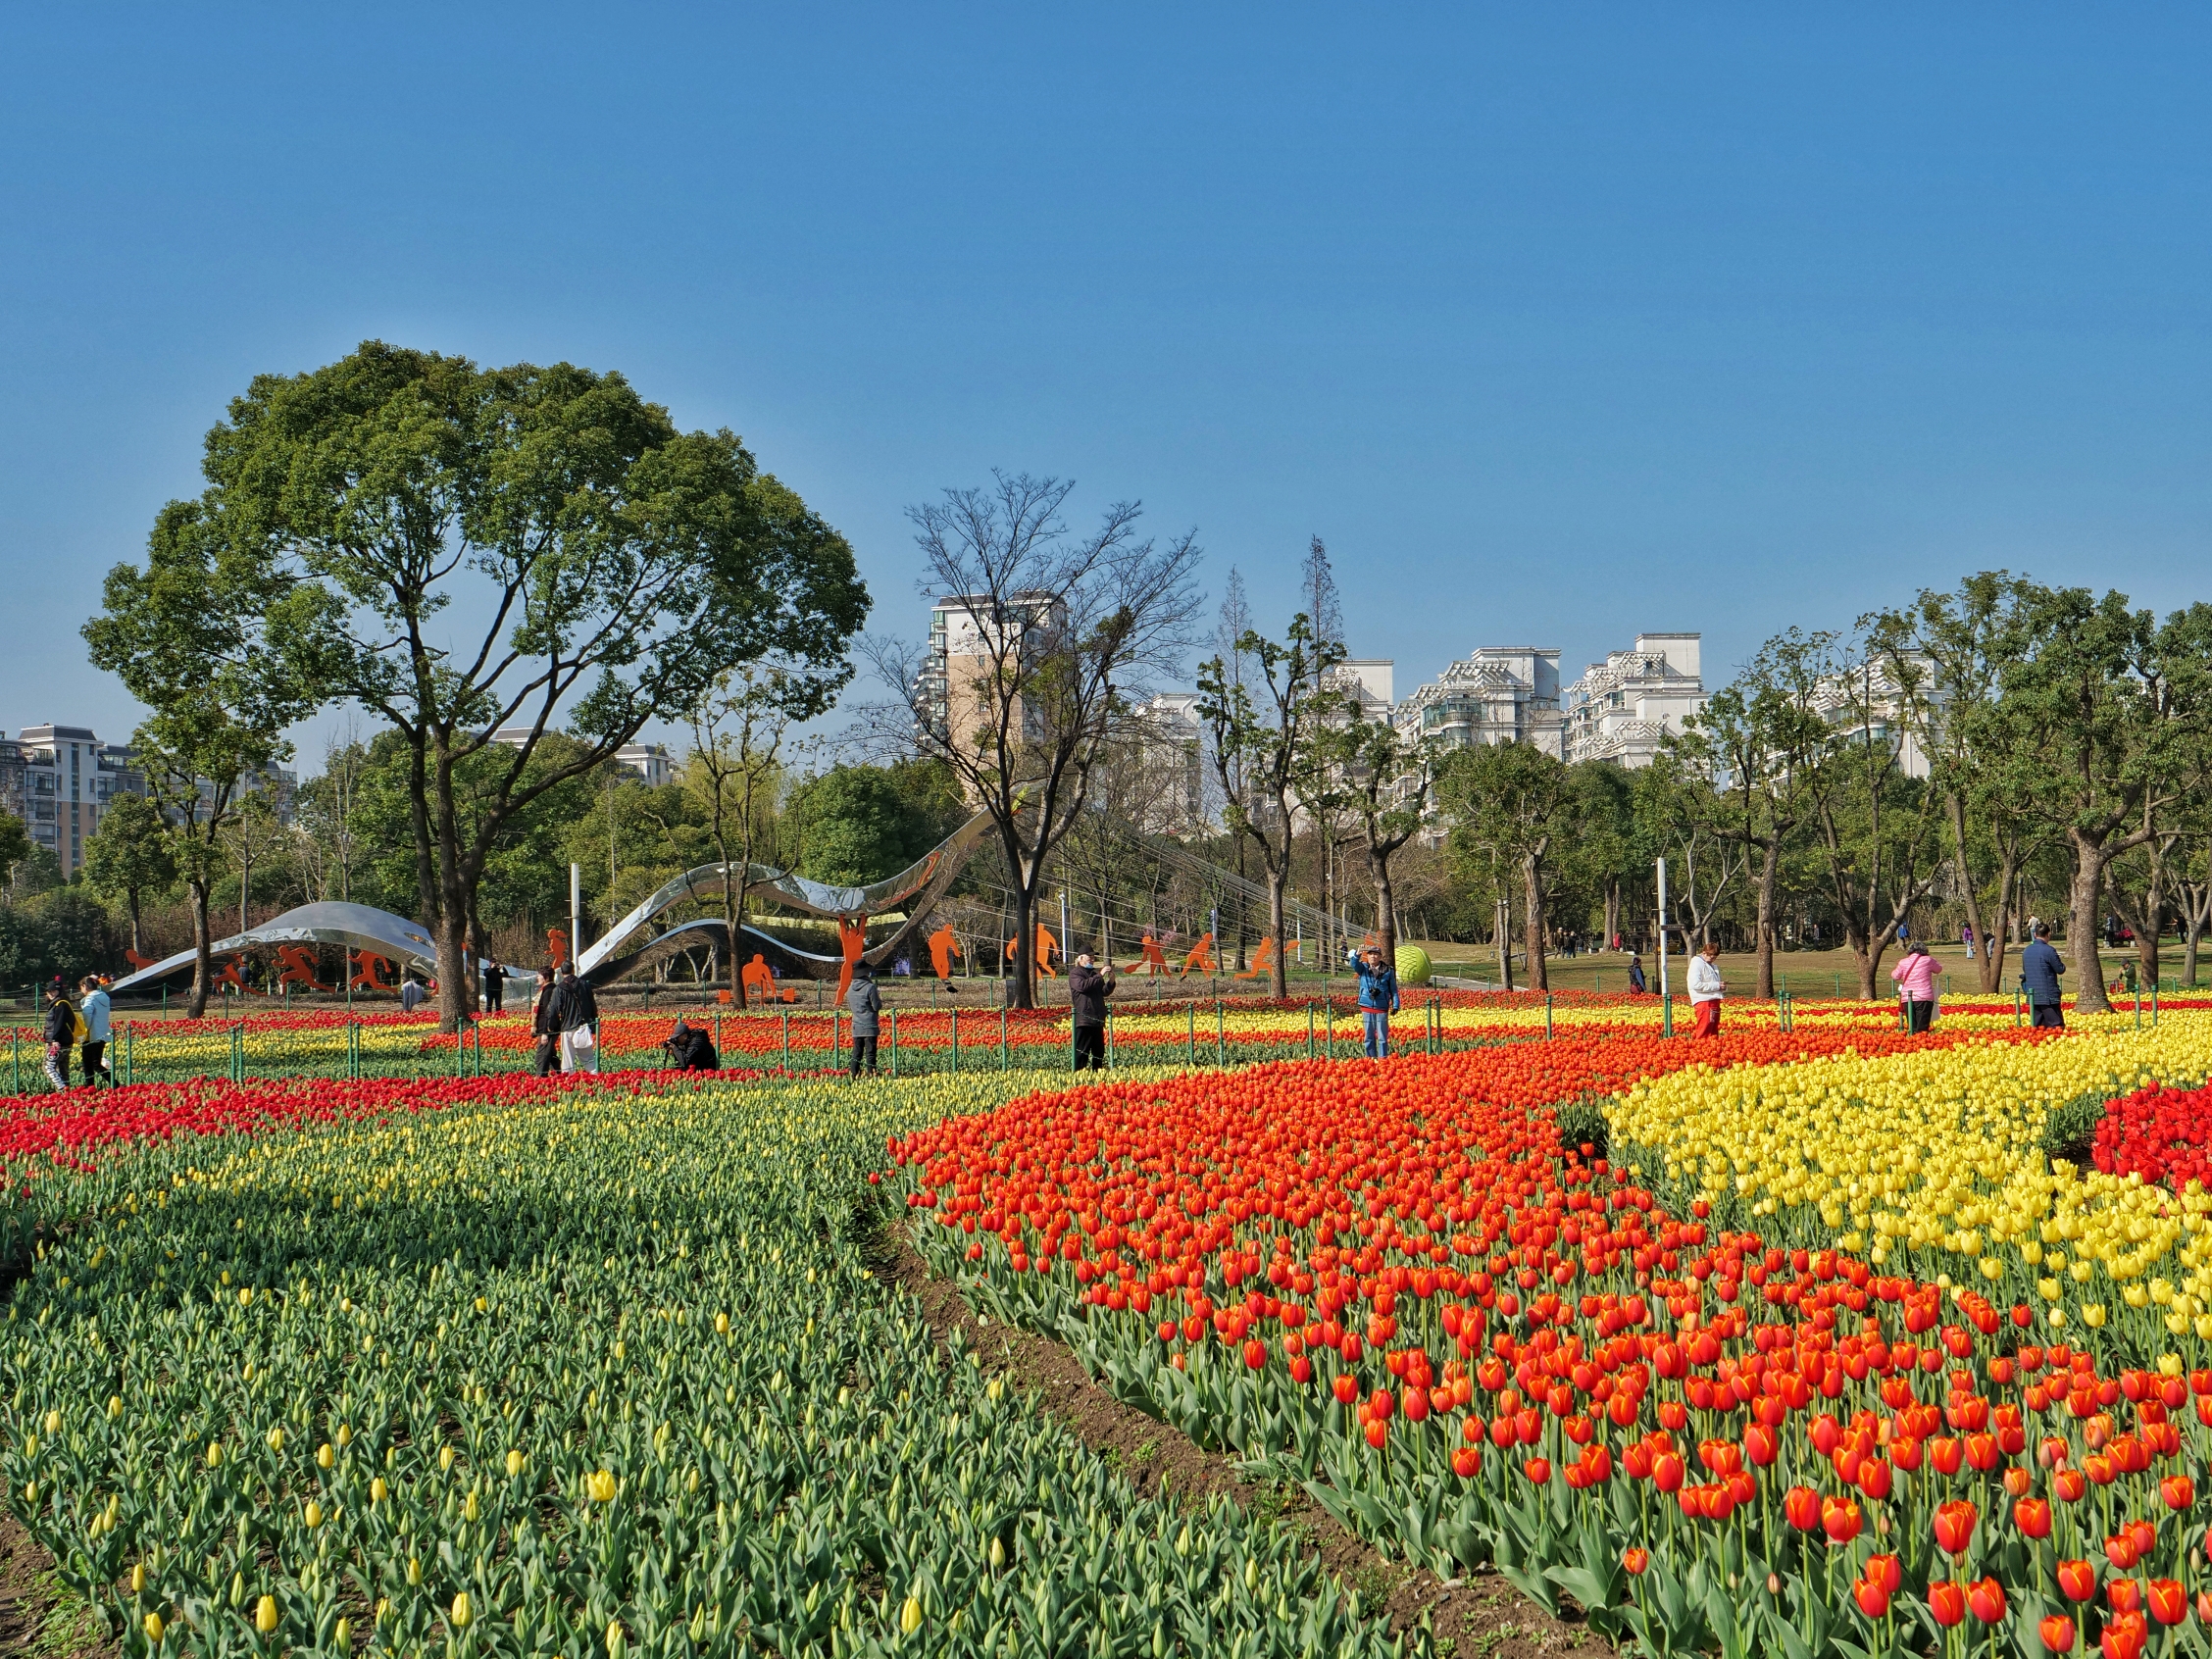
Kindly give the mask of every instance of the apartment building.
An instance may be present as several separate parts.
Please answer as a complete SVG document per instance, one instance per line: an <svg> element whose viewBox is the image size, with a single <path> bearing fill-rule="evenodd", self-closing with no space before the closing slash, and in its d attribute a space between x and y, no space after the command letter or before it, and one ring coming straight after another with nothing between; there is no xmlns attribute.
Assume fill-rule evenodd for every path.
<svg viewBox="0 0 2212 1659"><path fill-rule="evenodd" d="M1401 733L1410 738L1434 737L1457 747L1523 741L1564 759L1558 647L1486 646L1448 666L1436 679L1420 685L1394 708L1392 719Z"/></svg>
<svg viewBox="0 0 2212 1659"><path fill-rule="evenodd" d="M54 854L66 880L83 866L86 847L110 802L122 793L144 793L144 782L132 765L129 748L102 742L90 729L49 724L22 729L16 739L0 738L0 806L23 820L33 842Z"/></svg>
<svg viewBox="0 0 2212 1659"><path fill-rule="evenodd" d="M1656 756L1663 737L1683 731L1684 720L1702 710L1705 700L1700 662L1701 634L1689 633L1639 633L1629 650L1610 652L1602 662L1589 664L1582 677L1562 693L1562 757L1571 762L1605 759L1629 768L1647 767Z"/></svg>
<svg viewBox="0 0 2212 1659"><path fill-rule="evenodd" d="M676 762L665 744L631 741L619 750L614 758L617 765L628 771L649 787L660 787L675 780ZM530 738L530 728L502 728L492 732L492 741L519 748Z"/></svg>

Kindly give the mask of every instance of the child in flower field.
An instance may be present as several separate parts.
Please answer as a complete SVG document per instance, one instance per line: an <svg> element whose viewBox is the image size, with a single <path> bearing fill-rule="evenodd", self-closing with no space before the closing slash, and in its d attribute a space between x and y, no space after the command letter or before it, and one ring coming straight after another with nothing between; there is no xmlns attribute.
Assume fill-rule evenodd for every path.
<svg viewBox="0 0 2212 1659"><path fill-rule="evenodd" d="M1708 939L1692 959L1689 968L1689 989L1693 1018L1692 1035L1696 1037L1713 1037L1719 1035L1721 1009L1724 992L1721 973L1717 965L1719 950L1717 941Z"/></svg>
<svg viewBox="0 0 2212 1659"><path fill-rule="evenodd" d="M1371 945L1361 952L1348 953L1347 961L1359 977L1359 1003L1364 1025L1363 1050L1369 1058L1380 1059L1388 1056L1389 1017L1399 1010L1399 995L1393 968L1385 962L1380 947Z"/></svg>

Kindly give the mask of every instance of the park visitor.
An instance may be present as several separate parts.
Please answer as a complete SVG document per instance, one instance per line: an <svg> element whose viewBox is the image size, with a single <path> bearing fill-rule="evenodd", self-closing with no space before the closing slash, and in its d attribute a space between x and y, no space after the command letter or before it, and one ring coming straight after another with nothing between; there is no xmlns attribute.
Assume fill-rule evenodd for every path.
<svg viewBox="0 0 2212 1659"><path fill-rule="evenodd" d="M111 1000L97 978L88 976L80 983L81 1000L79 1012L84 1031L81 1040L81 1072L87 1085L96 1086L101 1080L113 1083L110 1072L104 1061L104 1051L111 1037Z"/></svg>
<svg viewBox="0 0 2212 1659"><path fill-rule="evenodd" d="M1962 925L1962 943L1966 960L1971 961L1976 959L1976 932L1971 923Z"/></svg>
<svg viewBox="0 0 2212 1659"><path fill-rule="evenodd" d="M538 974L532 1020L532 1031L537 1041L532 1068L535 1076L546 1077L554 1071L559 1055L559 1030L553 1021L553 1005L558 986L557 971L549 961Z"/></svg>
<svg viewBox="0 0 2212 1659"><path fill-rule="evenodd" d="M1719 1034L1724 988L1722 976L1717 964L1719 949L1717 941L1708 938L1690 962L1688 981L1693 1020L1691 1034L1696 1037L1713 1037Z"/></svg>
<svg viewBox="0 0 2212 1659"><path fill-rule="evenodd" d="M719 1057L712 1038L706 1029L690 1026L679 1017L667 1045L668 1064L675 1070L710 1071L719 1069Z"/></svg>
<svg viewBox="0 0 2212 1659"><path fill-rule="evenodd" d="M1107 1022L1107 1000L1117 988L1116 971L1110 961L1101 969L1090 952L1080 953L1069 973L1075 1070L1105 1069L1105 1030Z"/></svg>
<svg viewBox="0 0 2212 1659"><path fill-rule="evenodd" d="M427 999L427 987L411 969L404 975L400 994L402 1013L411 1014Z"/></svg>
<svg viewBox="0 0 2212 1659"><path fill-rule="evenodd" d="M1936 1005L1936 963L1923 942L1914 940L1890 972L1906 1007L1909 1031L1916 1034L1927 1031L1932 1026Z"/></svg>
<svg viewBox="0 0 2212 1659"><path fill-rule="evenodd" d="M880 987L873 967L863 958L853 964L853 979L844 998L852 1023L853 1051L850 1070L853 1077L862 1075L864 1064L869 1075L876 1075L880 1016L882 1004Z"/></svg>
<svg viewBox="0 0 2212 1659"><path fill-rule="evenodd" d="M1360 1008L1363 1020L1363 1051L1370 1058L1381 1059L1388 1056L1389 1018L1399 1010L1399 995L1394 971L1384 960L1380 947L1371 945L1360 951L1347 953L1347 961L1358 976Z"/></svg>
<svg viewBox="0 0 2212 1659"><path fill-rule="evenodd" d="M1627 971L1630 990L1631 994L1645 994L1648 988L1639 953L1632 952Z"/></svg>
<svg viewBox="0 0 2212 1659"><path fill-rule="evenodd" d="M2037 922L2033 929L2033 940L2021 956L2021 977L2031 1011L2031 1026L2038 1028L2063 1029L2064 1025L2059 980L2066 970L2062 960L2049 941L2049 923Z"/></svg>
<svg viewBox="0 0 2212 1659"><path fill-rule="evenodd" d="M503 989L507 974L497 962L487 962L483 967L482 980L485 1012L496 1014L503 1012Z"/></svg>
<svg viewBox="0 0 2212 1659"><path fill-rule="evenodd" d="M45 1066L48 1081L57 1091L69 1088L69 1074L73 1047L79 1039L77 1033L81 1028L79 1017L68 997L63 980L57 975L49 986L50 999L44 1022L43 1033L47 1048Z"/></svg>
<svg viewBox="0 0 2212 1659"><path fill-rule="evenodd" d="M574 964L563 964L552 1006L552 1021L559 1033L562 1072L566 1074L580 1072L596 1073L600 1068L596 1031L599 1018L593 987L575 974Z"/></svg>

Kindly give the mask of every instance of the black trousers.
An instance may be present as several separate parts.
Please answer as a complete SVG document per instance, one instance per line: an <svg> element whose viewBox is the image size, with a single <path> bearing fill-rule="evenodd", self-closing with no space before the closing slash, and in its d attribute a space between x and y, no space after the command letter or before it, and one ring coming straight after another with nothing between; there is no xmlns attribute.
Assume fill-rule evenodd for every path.
<svg viewBox="0 0 2212 1659"><path fill-rule="evenodd" d="M850 1069L853 1076L860 1076L864 1068L873 1075L877 1070L878 1035L873 1033L865 1034L854 1032L852 1039L852 1056Z"/></svg>
<svg viewBox="0 0 2212 1659"><path fill-rule="evenodd" d="M1086 1068L1103 1070L1106 1064L1105 1043L1105 1029L1101 1026L1078 1025L1073 1028L1074 1070L1081 1071Z"/></svg>
<svg viewBox="0 0 2212 1659"><path fill-rule="evenodd" d="M544 1077L551 1075L559 1067L559 1038L552 1035L539 1035L531 1067L535 1076Z"/></svg>
<svg viewBox="0 0 2212 1659"><path fill-rule="evenodd" d="M2062 1005L2057 1003L2033 1003L2031 1007L2031 1027L2037 1028L2064 1029Z"/></svg>
<svg viewBox="0 0 2212 1659"><path fill-rule="evenodd" d="M112 1085L112 1077L104 1062L104 1052L107 1042L103 1039L98 1041L88 1040L81 1044L81 1066L83 1078L89 1086L97 1081L107 1081Z"/></svg>
<svg viewBox="0 0 2212 1659"><path fill-rule="evenodd" d="M490 982L485 988L485 1002L487 1012L498 1013L503 1011L503 988L504 980Z"/></svg>
<svg viewBox="0 0 2212 1659"><path fill-rule="evenodd" d="M1936 1003L1932 1000L1907 1000L1909 1031L1913 1033L1923 1033L1931 1029Z"/></svg>

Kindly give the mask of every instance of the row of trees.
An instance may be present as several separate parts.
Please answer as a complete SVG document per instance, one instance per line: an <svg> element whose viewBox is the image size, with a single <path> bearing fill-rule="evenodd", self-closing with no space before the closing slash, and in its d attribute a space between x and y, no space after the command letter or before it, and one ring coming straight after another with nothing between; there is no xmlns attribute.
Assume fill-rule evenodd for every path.
<svg viewBox="0 0 2212 1659"><path fill-rule="evenodd" d="M482 369L467 360L372 343L310 375L258 377L206 437L202 495L162 509L143 565L118 565L84 632L94 663L115 673L149 712L133 739L177 878L190 891L199 956L191 1007L202 1009L212 980L210 901L254 778L288 754L283 731L320 706L351 702L382 722L397 747L416 912L437 940L442 1014L455 1025L475 993L461 963L485 878L511 824L552 793L598 774L653 716L744 696L729 678L744 665L773 665L775 692L796 713L822 707L846 675L846 646L869 607L848 544L728 432L683 431L620 377L560 365Z"/></svg>

